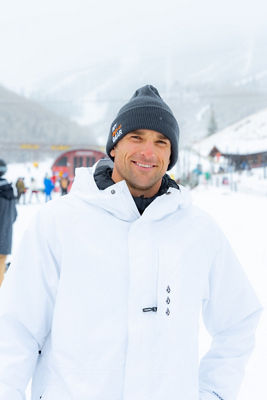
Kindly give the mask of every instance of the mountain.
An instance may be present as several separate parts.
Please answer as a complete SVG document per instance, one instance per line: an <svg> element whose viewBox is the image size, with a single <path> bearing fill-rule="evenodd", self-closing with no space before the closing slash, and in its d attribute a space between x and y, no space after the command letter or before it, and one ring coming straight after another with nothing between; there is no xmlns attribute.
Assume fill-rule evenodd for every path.
<svg viewBox="0 0 267 400"><path fill-rule="evenodd" d="M100 62L93 62L86 68L63 72L59 75L50 76L32 89L29 94L31 98L59 115L67 117L86 126L90 126L101 143L105 143L109 128L118 110L131 96L137 88L149 82L157 87L164 100L171 106L178 120L181 130L181 146L187 146L207 135L210 116L214 114L218 131L261 109L267 107L267 79L266 46L265 41L260 38L254 39L235 38L231 43L214 43L209 46L203 44L181 50L168 45L165 49L159 47L156 55L145 48L137 53L132 54L126 49L123 57L113 59L103 56Z"/></svg>
<svg viewBox="0 0 267 400"><path fill-rule="evenodd" d="M0 86L0 156L11 161L22 161L33 155L29 153L38 153L38 159L43 159L49 154L51 157L51 146L73 146L81 144L85 144L94 146L98 145L97 139L90 128L80 126L76 123L45 108L36 102L25 98L14 93ZM55 155L59 152L55 151Z"/></svg>

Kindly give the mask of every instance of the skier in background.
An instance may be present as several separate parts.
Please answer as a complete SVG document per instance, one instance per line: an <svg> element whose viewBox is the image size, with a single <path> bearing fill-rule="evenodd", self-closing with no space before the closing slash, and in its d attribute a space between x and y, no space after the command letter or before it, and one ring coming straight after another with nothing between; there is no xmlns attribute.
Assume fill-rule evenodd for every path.
<svg viewBox="0 0 267 400"><path fill-rule="evenodd" d="M4 274L6 267L6 261L7 255L11 254L12 238L12 230L17 214L15 202L16 200L13 190L12 186L7 180L1 177L6 173L7 169L6 163L0 159L0 287L2 283L4 278Z"/></svg>
<svg viewBox="0 0 267 400"><path fill-rule="evenodd" d="M62 177L60 178L60 182L61 194L62 196L67 194L68 192L68 187L70 182L68 178L68 174L67 173L63 173Z"/></svg>
<svg viewBox="0 0 267 400"><path fill-rule="evenodd" d="M57 180L57 176L54 172L51 178L51 180L54 186L56 185Z"/></svg>
<svg viewBox="0 0 267 400"><path fill-rule="evenodd" d="M48 176L48 174L46 174L44 180L44 188L45 198L45 202L52 200L52 196L51 194L54 188L54 186L51 179Z"/></svg>
<svg viewBox="0 0 267 400"><path fill-rule="evenodd" d="M34 194L36 199L39 203L40 202L39 195L39 191L37 183L35 178L33 177L32 176L30 183L29 189L30 193L29 197L28 202L31 203L32 197Z"/></svg>
<svg viewBox="0 0 267 400"><path fill-rule="evenodd" d="M23 199L23 204L25 204L25 197L26 189L23 177L19 177L16 182L17 196L17 202L19 205L20 201L21 196Z"/></svg>

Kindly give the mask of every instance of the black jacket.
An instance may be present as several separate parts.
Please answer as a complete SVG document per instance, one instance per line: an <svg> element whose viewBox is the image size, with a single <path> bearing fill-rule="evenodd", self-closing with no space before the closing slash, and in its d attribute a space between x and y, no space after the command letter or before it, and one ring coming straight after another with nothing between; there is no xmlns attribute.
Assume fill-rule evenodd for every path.
<svg viewBox="0 0 267 400"><path fill-rule="evenodd" d="M15 202L15 198L12 186L4 179L0 177L0 254L11 254L12 236L12 226L16 218L17 214Z"/></svg>

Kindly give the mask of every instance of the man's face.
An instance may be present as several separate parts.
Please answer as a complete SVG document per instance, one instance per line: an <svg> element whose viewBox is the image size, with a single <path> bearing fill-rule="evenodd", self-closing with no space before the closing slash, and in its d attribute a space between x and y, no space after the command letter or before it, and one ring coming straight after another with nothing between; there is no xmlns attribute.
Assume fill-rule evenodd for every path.
<svg viewBox="0 0 267 400"><path fill-rule="evenodd" d="M158 132L151 130L141 129L129 133L120 140L111 152L111 156L114 157L114 167L112 175L114 182L125 180L132 195L137 197L143 195L146 197L152 197L159 190L163 176L166 172L170 161L171 149L171 143L165 136Z"/></svg>

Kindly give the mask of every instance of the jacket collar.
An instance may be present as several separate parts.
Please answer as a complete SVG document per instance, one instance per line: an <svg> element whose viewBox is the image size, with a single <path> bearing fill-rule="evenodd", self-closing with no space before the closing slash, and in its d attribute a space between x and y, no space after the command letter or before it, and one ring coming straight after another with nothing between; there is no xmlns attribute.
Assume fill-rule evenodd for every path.
<svg viewBox="0 0 267 400"><path fill-rule="evenodd" d="M169 188L168 192L158 197L149 205L141 216L125 181L121 181L110 186L103 190L99 190L94 179L95 166L88 168L77 168L75 172L75 178L71 189L70 196L91 204L96 207L104 209L107 212L122 220L132 222L140 218L155 220L160 219L175 212L177 210L189 206L191 203L189 192L184 188L180 187L180 189L173 188Z"/></svg>

